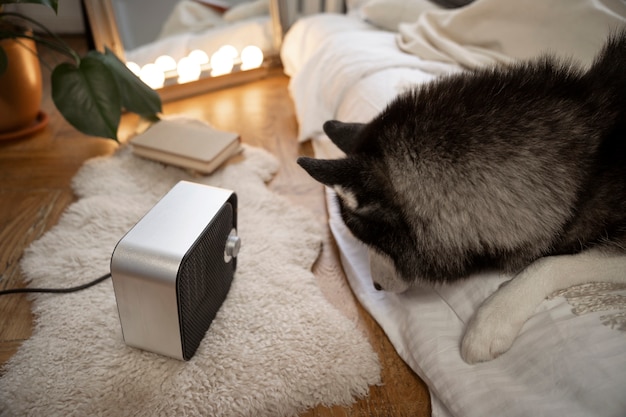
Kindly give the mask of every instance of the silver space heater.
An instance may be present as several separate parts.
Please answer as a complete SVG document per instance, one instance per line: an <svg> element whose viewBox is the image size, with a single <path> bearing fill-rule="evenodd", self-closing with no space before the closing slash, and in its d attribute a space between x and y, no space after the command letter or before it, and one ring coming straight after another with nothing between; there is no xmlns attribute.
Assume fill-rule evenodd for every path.
<svg viewBox="0 0 626 417"><path fill-rule="evenodd" d="M191 359L227 296L236 270L236 259L241 242L237 234L237 196L233 191L185 181L180 181L117 243L112 255L110 268L124 341L127 345L182 360Z"/></svg>

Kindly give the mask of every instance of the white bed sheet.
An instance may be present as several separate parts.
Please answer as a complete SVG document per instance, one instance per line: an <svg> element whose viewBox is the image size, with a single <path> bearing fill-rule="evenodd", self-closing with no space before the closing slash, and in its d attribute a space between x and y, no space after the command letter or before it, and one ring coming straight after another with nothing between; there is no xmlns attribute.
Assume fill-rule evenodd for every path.
<svg viewBox="0 0 626 417"><path fill-rule="evenodd" d="M382 327L399 354L429 386L432 402L433 416L626 416L626 331L605 325L607 311L599 311L576 315L572 311L578 300L572 297L558 296L544 302L524 327L510 351L490 362L470 366L461 360L459 347L465 325L476 309L507 277L496 273L482 273L480 279L470 279L457 285L434 288L418 288L400 295L376 291L372 286L366 248L349 233L339 215L332 192L328 190L329 223L340 250L342 263L351 286L358 299ZM308 17L296 23L285 39L282 56L286 71L292 78L290 86L301 128L300 139L312 138L317 157L325 158L340 157L341 153L321 131L322 122L334 118L345 121L368 121L402 90L412 83L428 82L437 75L460 69L454 66L422 61L395 48L393 33L380 31L354 17L337 15ZM626 291L611 290L611 294L624 297Z"/></svg>

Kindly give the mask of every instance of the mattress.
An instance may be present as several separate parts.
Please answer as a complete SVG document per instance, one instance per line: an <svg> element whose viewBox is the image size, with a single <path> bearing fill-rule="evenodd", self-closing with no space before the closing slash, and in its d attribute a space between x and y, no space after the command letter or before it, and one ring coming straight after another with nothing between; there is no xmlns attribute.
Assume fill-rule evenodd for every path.
<svg viewBox="0 0 626 417"><path fill-rule="evenodd" d="M353 237L342 221L332 190L326 189L330 227L339 247L342 264L352 289L359 301L380 325L401 357L428 385L432 401L432 416L595 416L626 416L626 287L589 284L556 294L543 302L525 324L509 352L489 362L469 365L460 357L460 343L466 325L478 306L509 277L496 272L479 274L458 284L447 286L414 288L400 295L376 291L372 284L366 247ZM290 87L300 127L299 140L312 140L316 154L319 158L335 158L343 155L320 130L324 121L331 119L353 122L366 122L383 109L396 95L412 85L429 82L440 75L464 70L458 63L424 59L400 48L400 33L380 29L364 20L357 12L347 15L316 15L300 19L286 35L281 53L286 73L291 76Z"/></svg>

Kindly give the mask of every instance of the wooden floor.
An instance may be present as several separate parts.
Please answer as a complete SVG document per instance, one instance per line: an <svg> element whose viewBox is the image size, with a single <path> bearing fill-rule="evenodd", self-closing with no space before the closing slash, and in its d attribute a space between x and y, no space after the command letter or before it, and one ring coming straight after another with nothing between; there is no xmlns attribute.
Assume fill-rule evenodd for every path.
<svg viewBox="0 0 626 417"><path fill-rule="evenodd" d="M55 224L63 211L74 199L70 186L71 179L86 159L114 152L118 145L113 141L83 136L64 121L52 104L49 92L49 70L44 70L45 91L42 109L50 115L50 123L44 130L27 139L0 142L0 289L25 286L19 267L20 258L25 248ZM327 217L322 186L312 180L295 162L298 155L313 155L310 144L299 145L296 141L297 127L293 106L287 91L288 79L280 73L275 73L262 80L165 104L164 114L184 113L205 120L222 129L238 131L245 143L267 149L281 160L281 168L269 188L308 208L323 221ZM327 229L321 255L314 267L314 272L323 291L331 302L347 316L356 322L369 339L381 361L383 385L372 387L368 396L358 401L351 407L316 407L301 416L405 416L417 417L430 415L430 402L426 386L399 358L381 329L356 301L347 284L338 260L337 249ZM13 355L23 341L30 337L33 324L30 301L26 295L0 296L0 367ZM132 115L124 115L119 135L126 139L137 126L138 119ZM81 39L71 39L75 46L85 48Z"/></svg>

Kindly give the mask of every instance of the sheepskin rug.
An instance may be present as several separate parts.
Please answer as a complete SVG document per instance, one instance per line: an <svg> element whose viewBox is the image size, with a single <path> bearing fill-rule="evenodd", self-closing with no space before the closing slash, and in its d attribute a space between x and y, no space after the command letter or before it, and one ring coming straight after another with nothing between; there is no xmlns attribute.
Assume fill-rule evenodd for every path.
<svg viewBox="0 0 626 417"><path fill-rule="evenodd" d="M184 362L129 347L124 344L111 280L73 294L34 294L35 332L4 367L0 384L0 416L290 416L317 405L350 405L356 397L367 395L370 385L381 383L379 360L362 333L324 298L310 269L320 251L322 227L307 210L270 191L266 186L279 167L275 158L261 149L246 147L236 162L223 167L210 176L194 177L186 171L135 157L128 147L122 147L115 155L89 160L74 178L73 187L78 198L61 217L60 222L27 250L21 265L31 287L71 287L108 273L111 254L117 242L177 181L186 180L234 190L239 198L238 223L242 244L235 278L228 296L191 361Z"/></svg>

